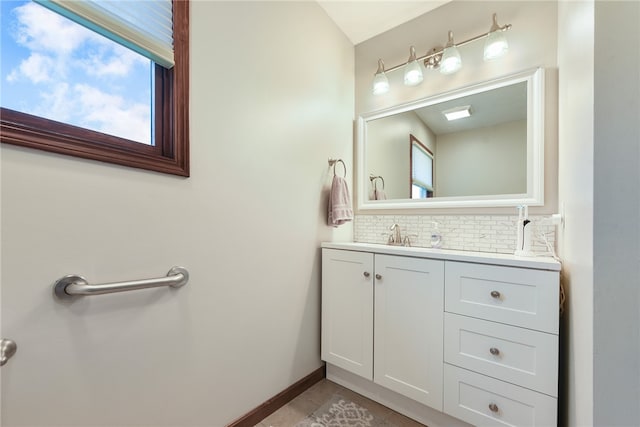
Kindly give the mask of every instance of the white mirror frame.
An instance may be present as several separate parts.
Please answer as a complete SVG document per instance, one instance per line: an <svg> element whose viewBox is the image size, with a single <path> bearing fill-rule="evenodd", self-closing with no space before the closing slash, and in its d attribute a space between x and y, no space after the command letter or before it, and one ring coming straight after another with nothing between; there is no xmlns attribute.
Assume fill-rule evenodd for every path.
<svg viewBox="0 0 640 427"><path fill-rule="evenodd" d="M378 111L364 114L358 118L357 163L358 171L357 180L358 192L357 201L358 209L362 211L371 210L388 210L438 208L510 207L519 205L538 206L544 205L544 68L536 68L441 94ZM466 96L522 82L527 81L527 192L522 194L452 197L437 197L426 199L410 199L368 200L369 192L365 149L366 133L366 122Z"/></svg>

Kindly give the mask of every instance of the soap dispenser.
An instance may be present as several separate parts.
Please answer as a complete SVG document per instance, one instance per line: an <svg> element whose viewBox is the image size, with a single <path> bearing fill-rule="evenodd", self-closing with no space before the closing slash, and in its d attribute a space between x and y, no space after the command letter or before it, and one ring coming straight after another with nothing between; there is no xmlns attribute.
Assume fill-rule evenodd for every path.
<svg viewBox="0 0 640 427"><path fill-rule="evenodd" d="M431 246L432 248L436 248L438 249L442 247L442 235L438 227L438 223L434 221L433 224L433 228L431 234Z"/></svg>
<svg viewBox="0 0 640 427"><path fill-rule="evenodd" d="M516 247L514 255L519 256L531 257L536 255L531 251L532 237L532 226L531 222L528 218L528 206L521 206L523 205L517 207L518 211L517 232L517 236Z"/></svg>

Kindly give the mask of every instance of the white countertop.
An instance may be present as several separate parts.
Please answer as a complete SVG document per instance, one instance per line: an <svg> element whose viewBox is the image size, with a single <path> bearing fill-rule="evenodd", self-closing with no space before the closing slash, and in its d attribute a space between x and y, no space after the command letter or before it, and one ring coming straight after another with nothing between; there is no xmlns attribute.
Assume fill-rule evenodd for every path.
<svg viewBox="0 0 640 427"><path fill-rule="evenodd" d="M414 257L478 263L527 268L556 271L561 271L561 265L558 261L551 257L546 256L524 257L506 254L466 251L413 247L395 246L379 244L347 242L323 242L320 247L324 248L368 252L373 252L381 254L409 256Z"/></svg>

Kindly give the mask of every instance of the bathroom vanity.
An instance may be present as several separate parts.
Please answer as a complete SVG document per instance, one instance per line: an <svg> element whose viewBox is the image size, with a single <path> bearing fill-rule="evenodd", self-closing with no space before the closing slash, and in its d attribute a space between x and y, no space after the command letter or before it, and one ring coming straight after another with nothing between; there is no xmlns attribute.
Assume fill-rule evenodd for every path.
<svg viewBox="0 0 640 427"><path fill-rule="evenodd" d="M327 378L432 427L439 425L509 425L546 426L557 425L559 302L559 280L560 264L551 257L524 258L508 255L356 243L323 243L322 248L322 338L321 357L327 364Z"/></svg>

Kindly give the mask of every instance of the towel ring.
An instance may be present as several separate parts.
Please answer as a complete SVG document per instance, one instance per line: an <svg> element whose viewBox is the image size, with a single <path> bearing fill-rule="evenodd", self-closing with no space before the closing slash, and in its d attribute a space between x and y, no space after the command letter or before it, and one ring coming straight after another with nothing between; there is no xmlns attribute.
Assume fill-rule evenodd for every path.
<svg viewBox="0 0 640 427"><path fill-rule="evenodd" d="M373 184L374 188L374 190L377 190L377 181L379 178L382 182L382 190L386 189L385 188L385 185L384 180L382 176L376 176L370 175L370 180Z"/></svg>
<svg viewBox="0 0 640 427"><path fill-rule="evenodd" d="M343 178L346 178L347 170L346 171L346 166L342 159L329 159L328 162L330 166L333 166L333 173L335 177L336 175L336 170L335 172L336 164L337 163L341 163L343 166L344 171L344 175Z"/></svg>

